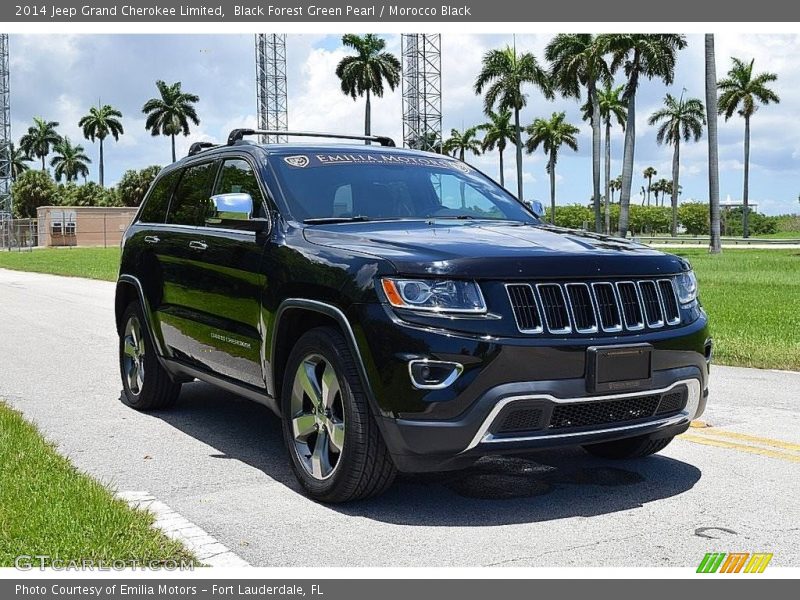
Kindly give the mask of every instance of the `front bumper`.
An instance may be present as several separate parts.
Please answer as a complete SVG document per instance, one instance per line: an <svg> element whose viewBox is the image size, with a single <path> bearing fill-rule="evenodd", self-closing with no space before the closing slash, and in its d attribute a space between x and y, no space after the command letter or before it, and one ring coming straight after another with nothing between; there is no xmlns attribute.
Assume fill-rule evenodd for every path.
<svg viewBox="0 0 800 600"><path fill-rule="evenodd" d="M447 470L465 467L483 455L517 453L542 448L588 444L642 435L669 437L680 433L705 409L711 343L704 314L689 325L668 330L604 339L567 337L543 339L479 336L432 329L398 321L380 305L361 305L350 320L366 328L355 330L369 381L369 388L386 444L400 470L410 472ZM653 378L645 388L615 393L593 393L587 389L587 348L599 344L646 343L652 345ZM661 414L655 405L651 413L626 411L624 420L618 417L574 427L563 418L552 427L556 408L616 406L616 401L663 395L678 390L685 392L684 402L677 409ZM409 380L408 362L417 359L451 361L463 364L463 373L445 389L417 390ZM525 407L540 411L541 422L534 428L498 433L496 425L510 408ZM648 398L650 404L661 400Z"/></svg>

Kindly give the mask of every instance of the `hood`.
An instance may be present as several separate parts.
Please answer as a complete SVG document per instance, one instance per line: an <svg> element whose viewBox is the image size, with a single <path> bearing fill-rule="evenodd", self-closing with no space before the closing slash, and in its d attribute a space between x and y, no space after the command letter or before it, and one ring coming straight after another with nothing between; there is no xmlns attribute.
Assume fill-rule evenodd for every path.
<svg viewBox="0 0 800 600"><path fill-rule="evenodd" d="M689 267L684 260L627 240L539 224L520 224L507 222L467 221L421 221L391 221L308 226L304 231L306 240L314 244L376 256L390 261L399 274L452 276L481 279L504 279L643 276L653 276L678 273Z"/></svg>

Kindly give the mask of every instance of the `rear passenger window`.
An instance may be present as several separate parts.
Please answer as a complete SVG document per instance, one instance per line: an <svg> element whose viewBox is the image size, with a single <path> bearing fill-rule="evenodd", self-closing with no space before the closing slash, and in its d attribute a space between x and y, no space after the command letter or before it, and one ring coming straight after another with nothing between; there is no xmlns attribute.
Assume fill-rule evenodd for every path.
<svg viewBox="0 0 800 600"><path fill-rule="evenodd" d="M215 173L215 163L211 162L189 167L185 169L179 183L169 210L168 223L181 225L202 226L205 222L206 214L214 211L210 198L212 181Z"/></svg>
<svg viewBox="0 0 800 600"><path fill-rule="evenodd" d="M174 171L165 175L157 180L145 200L139 221L147 223L164 223L166 220L167 211L171 195L178 177L179 171Z"/></svg>

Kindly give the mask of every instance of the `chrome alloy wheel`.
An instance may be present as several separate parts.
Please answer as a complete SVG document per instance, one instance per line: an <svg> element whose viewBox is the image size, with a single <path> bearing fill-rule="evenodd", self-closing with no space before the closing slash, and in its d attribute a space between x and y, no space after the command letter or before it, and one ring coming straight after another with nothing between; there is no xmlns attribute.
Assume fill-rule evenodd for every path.
<svg viewBox="0 0 800 600"><path fill-rule="evenodd" d="M144 366L145 349L141 325L138 316L132 315L128 320L126 324L123 341L123 370L129 390L133 394L138 396L141 392L143 386L145 373Z"/></svg>
<svg viewBox="0 0 800 600"><path fill-rule="evenodd" d="M311 476L319 480L325 480L334 473L339 464L344 443L345 431L344 408L341 387L334 367L323 357L317 354L309 354L300 364L295 374L291 397L291 424L295 451L300 463Z"/></svg>

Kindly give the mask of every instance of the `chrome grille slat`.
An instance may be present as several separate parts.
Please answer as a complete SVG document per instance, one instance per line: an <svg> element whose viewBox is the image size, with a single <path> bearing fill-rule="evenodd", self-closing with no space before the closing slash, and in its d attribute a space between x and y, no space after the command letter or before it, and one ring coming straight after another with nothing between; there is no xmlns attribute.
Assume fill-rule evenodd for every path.
<svg viewBox="0 0 800 600"><path fill-rule="evenodd" d="M621 312L627 329L631 331L636 331L644 328L644 319L642 307L636 284L631 281L621 281L616 284L618 294L621 307Z"/></svg>
<svg viewBox="0 0 800 600"><path fill-rule="evenodd" d="M506 288L513 310L517 326L520 332L527 333L542 333L543 329L542 324L542 318L538 302L537 303L533 287L529 284L507 284Z"/></svg>
<svg viewBox="0 0 800 600"><path fill-rule="evenodd" d="M660 328L664 326L664 319L662 305L657 285L651 280L644 280L638 282L639 293L641 298L644 317L649 328Z"/></svg>
<svg viewBox="0 0 800 600"><path fill-rule="evenodd" d="M584 283L569 283L565 285L567 298L572 315L572 320L575 330L580 333L594 333L598 331L597 319L590 289L588 285Z"/></svg>
<svg viewBox="0 0 800 600"><path fill-rule="evenodd" d="M566 334L574 332L580 334L635 332L647 329L657 329L680 324L680 310L672 279L648 279L617 281L514 283L505 285L518 330L523 333L540 334L546 331L552 334Z"/></svg>
<svg viewBox="0 0 800 600"><path fill-rule="evenodd" d="M549 332L556 334L569 333L572 331L569 313L564 292L560 284L536 284L537 293L538 292L544 318L545 324Z"/></svg>

